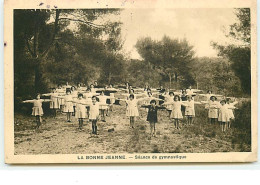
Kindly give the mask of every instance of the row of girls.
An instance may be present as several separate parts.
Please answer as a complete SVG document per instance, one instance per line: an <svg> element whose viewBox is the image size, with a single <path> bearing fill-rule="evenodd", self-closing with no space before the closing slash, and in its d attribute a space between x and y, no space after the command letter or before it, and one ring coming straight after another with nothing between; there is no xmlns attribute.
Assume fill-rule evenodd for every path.
<svg viewBox="0 0 260 185"><path fill-rule="evenodd" d="M207 101L203 101L197 102L193 98L196 94L192 92L191 88L188 89L188 91L183 89L180 95L174 95L174 92L169 92L165 91L159 95L164 96L164 100L152 97L149 90L147 91L150 101L150 105L144 105L142 106L148 109L147 120L150 124L151 131L151 135L155 137L155 126L158 120L157 115L158 110L163 109L167 109L169 113L169 117L174 120L174 124L176 129L180 129L180 122L183 118L183 114L187 119L187 124L192 125L195 117L195 104L205 104L205 108L208 112L209 123L213 124L218 121L220 123L221 131L225 132L230 127L234 117L233 109L235 109L235 104L237 104L237 100L232 103L230 98L222 98L220 102L218 101L216 96L210 91L206 94L199 94L202 96L206 96ZM139 116L137 103L143 100L143 98L137 98L138 94L134 94L132 89L130 92L129 100L126 100L127 105L127 110L126 115L130 117L130 127L134 127L135 117ZM160 102L164 102L160 105L157 105L157 99Z"/></svg>
<svg viewBox="0 0 260 185"><path fill-rule="evenodd" d="M96 123L100 115L103 122L105 120L105 114L108 114L108 108L107 99L110 99L110 103L113 104L114 102L114 97L110 96L105 96L103 92L97 94L93 84L91 84L87 90L83 90L87 88L79 85L75 88L74 86L70 86L67 84L64 86L58 86L58 88L53 88L51 93L42 94L42 96L49 96L51 99L41 99L41 94L37 94L36 99L23 101L23 103L33 103L32 115L36 117L36 129L39 129L42 121L41 117L43 116L43 112L42 105L43 102L50 102L50 108L55 118L58 111L66 113L67 117L67 122L71 122L71 116L75 116L79 122L79 131L85 130L83 128L83 119L88 118L92 123L92 133L97 135L97 127ZM109 107L112 108L112 106Z"/></svg>
<svg viewBox="0 0 260 185"><path fill-rule="evenodd" d="M187 118L188 125L192 124L195 116L195 111L194 104L206 103L206 107L209 111L209 117L212 124L218 119L221 124L222 131L225 131L230 125L230 119L234 118L233 111L235 101L231 107L230 100L231 99L223 100L220 103L216 101L216 97L209 93L205 96L209 97L209 100L205 102L195 102L193 99L191 94L184 96L185 92L182 96L176 95L172 92L166 93L165 92L161 93L165 98L162 105L156 105L157 101L161 101L163 100L152 96L151 90L147 90L147 97L143 98L137 98L139 94L134 94L134 90L131 88L127 99L121 99L126 102L126 116L130 117L130 127L134 129L135 123L135 117L139 116L137 103L149 99L149 105L144 105L142 106L148 109L147 120L150 124L151 131L151 135L155 137L155 126L158 120L157 115L157 111L160 109L167 109L169 113L169 117L174 120L175 129L180 129L180 120L183 119L183 112ZM36 116L37 125L36 129L40 127L41 121L41 117L43 113L41 105L43 101L50 101L50 108L54 110L54 117L58 108L67 114L67 121L71 122L71 115L75 112L79 122L79 130L83 131L83 119L88 117L92 124L92 133L97 135L97 121L100 114L102 120L105 121L105 112L108 113L108 106L105 101L110 98L112 105L115 100L114 96L104 96L103 92L99 95L93 90L94 88L92 84L86 91L81 92L79 86L76 91L74 87L68 87L67 84L64 88L58 87L58 89L53 89L53 92L45 95L51 97L50 100L40 99L40 95L37 95L36 100L28 100L23 102L29 102L34 104L32 115ZM185 107L184 112L181 108ZM63 94L65 90L67 94ZM86 113L86 106L88 111Z"/></svg>

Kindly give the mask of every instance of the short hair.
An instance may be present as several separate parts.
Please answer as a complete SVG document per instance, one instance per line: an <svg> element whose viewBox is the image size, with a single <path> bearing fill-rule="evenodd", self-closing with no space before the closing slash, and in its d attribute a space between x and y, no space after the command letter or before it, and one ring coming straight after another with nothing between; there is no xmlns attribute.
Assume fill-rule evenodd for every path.
<svg viewBox="0 0 260 185"><path fill-rule="evenodd" d="M70 89L66 89L66 93L69 93L67 92L71 93L71 90Z"/></svg>
<svg viewBox="0 0 260 185"><path fill-rule="evenodd" d="M132 98L134 99L134 95L132 94L130 94L129 98L133 97Z"/></svg>
<svg viewBox="0 0 260 185"><path fill-rule="evenodd" d="M71 88L71 91L74 87L75 90L75 86L71 86L70 90Z"/></svg>
<svg viewBox="0 0 260 185"><path fill-rule="evenodd" d="M211 101L214 97L215 100L217 100L216 96L211 96L210 99Z"/></svg>
<svg viewBox="0 0 260 185"><path fill-rule="evenodd" d="M212 94L212 91L211 90L207 90L207 93L211 92Z"/></svg>
<svg viewBox="0 0 260 185"><path fill-rule="evenodd" d="M41 95L40 93L36 93L36 97L38 96L42 96Z"/></svg>
<svg viewBox="0 0 260 185"><path fill-rule="evenodd" d="M92 100L94 97L97 101L97 96L92 96Z"/></svg>
<svg viewBox="0 0 260 185"><path fill-rule="evenodd" d="M174 97L174 101L177 97L179 102L180 100L180 96L176 95Z"/></svg>
<svg viewBox="0 0 260 185"><path fill-rule="evenodd" d="M156 100L152 100L151 99L150 104L155 103L156 105Z"/></svg>
<svg viewBox="0 0 260 185"><path fill-rule="evenodd" d="M78 94L78 98L81 97L83 97L83 95L84 94L80 93Z"/></svg>
<svg viewBox="0 0 260 185"><path fill-rule="evenodd" d="M224 102L226 105L226 101L225 100L221 100L220 103Z"/></svg>
<svg viewBox="0 0 260 185"><path fill-rule="evenodd" d="M170 91L172 92L169 92L169 95L172 95L170 94L174 95L174 92Z"/></svg>

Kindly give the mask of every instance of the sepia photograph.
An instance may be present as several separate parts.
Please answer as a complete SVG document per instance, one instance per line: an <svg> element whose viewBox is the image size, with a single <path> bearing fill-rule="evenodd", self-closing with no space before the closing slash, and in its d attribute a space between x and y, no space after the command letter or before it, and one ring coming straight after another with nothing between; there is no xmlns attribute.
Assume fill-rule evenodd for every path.
<svg viewBox="0 0 260 185"><path fill-rule="evenodd" d="M6 2L5 16L11 15L12 19L5 28L5 102L9 107L5 107L5 117L6 161L10 157L10 163L36 163L46 162L50 163L75 162L89 163L104 162L204 162L233 162L247 162L256 161L257 135L256 103L251 103L257 102L256 69L256 2L250 0L248 6L241 6L237 0L238 6L225 6L227 2L222 7L204 6L203 2L217 2L207 0L199 1L201 6L176 6L172 5L160 7L158 1L156 6L135 5L136 1L113 1L121 6L115 6L97 1L94 6L76 8L68 3L63 7L57 4L34 1L34 8L18 6L13 8L10 0ZM77 1L73 1L73 5L80 6ZM63 156L64 160L57 157ZM41 156L45 157L42 162Z"/></svg>

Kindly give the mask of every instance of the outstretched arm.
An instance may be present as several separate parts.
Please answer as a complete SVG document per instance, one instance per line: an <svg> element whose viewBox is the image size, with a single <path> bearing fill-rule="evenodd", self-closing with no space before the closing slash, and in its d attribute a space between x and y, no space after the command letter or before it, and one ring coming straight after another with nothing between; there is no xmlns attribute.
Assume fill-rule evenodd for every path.
<svg viewBox="0 0 260 185"><path fill-rule="evenodd" d="M26 100L24 101L22 102L24 103L32 103L36 100Z"/></svg>

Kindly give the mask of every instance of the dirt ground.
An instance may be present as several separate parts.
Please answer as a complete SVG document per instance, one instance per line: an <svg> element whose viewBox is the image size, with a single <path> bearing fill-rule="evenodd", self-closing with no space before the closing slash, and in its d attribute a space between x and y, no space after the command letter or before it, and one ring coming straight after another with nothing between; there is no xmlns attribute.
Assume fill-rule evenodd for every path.
<svg viewBox="0 0 260 185"><path fill-rule="evenodd" d="M202 107L197 106L196 111L197 117L193 125L189 126L182 124L182 130L175 129L172 121L168 118L165 109L158 112L158 122L156 126L156 131L157 137L150 138L150 127L146 120L147 111L143 108L139 108L140 117L136 118L136 126L133 130L129 126L129 119L125 115L125 105L114 105L114 109L110 116L106 117L107 122L98 121L98 136L96 137L91 135L91 123L84 120L84 127L85 131L79 132L77 120L73 117L71 123L66 122L66 114L59 113L55 119L50 116L43 116L43 122L39 130L35 130L35 118L31 116L19 114L15 114L15 128L14 132L15 154L79 154L102 153L199 153L222 152L241 152L241 147L231 142L234 135L235 130L234 128L225 133L222 133L218 124L214 125L207 124L207 111ZM244 146L244 151L250 150L250 146ZM115 131L108 132L112 127Z"/></svg>

